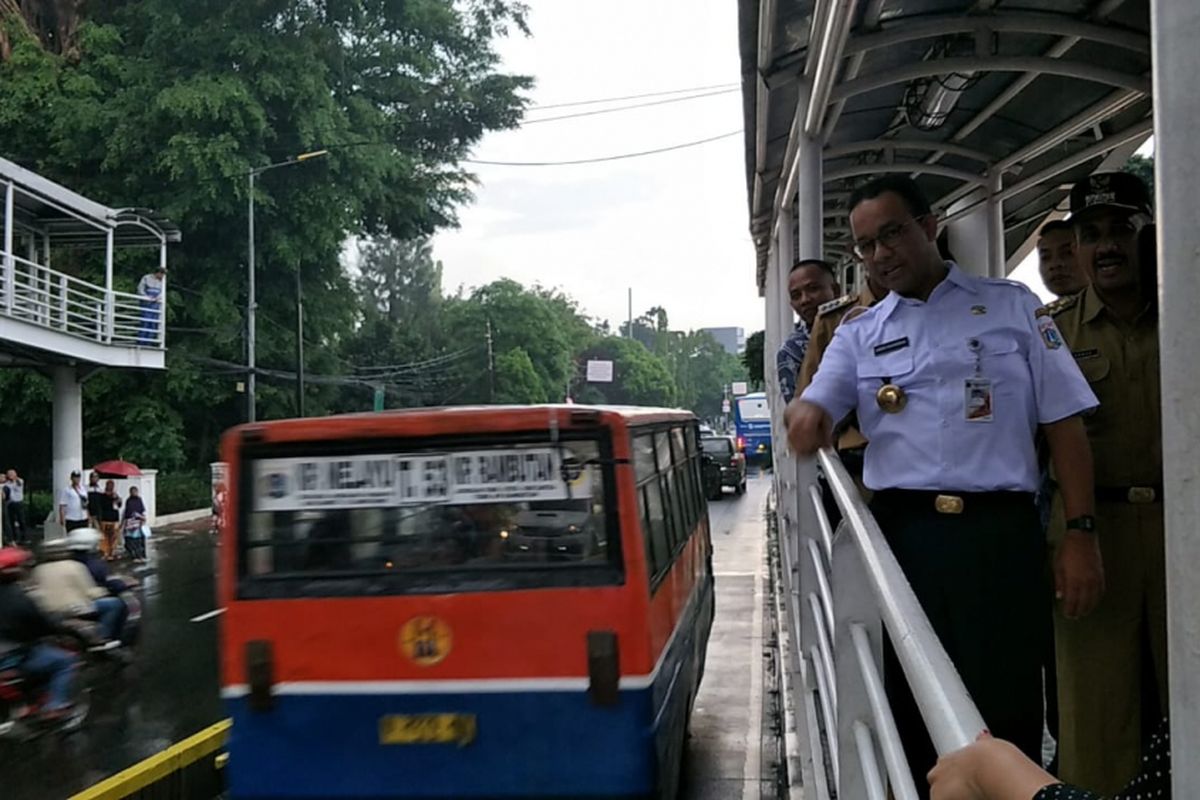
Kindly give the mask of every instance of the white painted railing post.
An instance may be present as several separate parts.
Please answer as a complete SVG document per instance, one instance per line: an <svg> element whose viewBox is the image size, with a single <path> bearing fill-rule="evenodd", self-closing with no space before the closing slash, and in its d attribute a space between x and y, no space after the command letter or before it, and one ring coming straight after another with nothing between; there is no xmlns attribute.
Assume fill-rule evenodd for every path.
<svg viewBox="0 0 1200 800"><path fill-rule="evenodd" d="M115 298L113 290L113 276L114 238L115 232L111 227L106 234L105 257L105 320L103 341L108 344L113 341Z"/></svg>
<svg viewBox="0 0 1200 800"><path fill-rule="evenodd" d="M3 250L4 290L4 304L6 312L11 314L13 305L15 287L14 282L14 268L13 251L15 187L13 181L8 181L5 187L4 222Z"/></svg>

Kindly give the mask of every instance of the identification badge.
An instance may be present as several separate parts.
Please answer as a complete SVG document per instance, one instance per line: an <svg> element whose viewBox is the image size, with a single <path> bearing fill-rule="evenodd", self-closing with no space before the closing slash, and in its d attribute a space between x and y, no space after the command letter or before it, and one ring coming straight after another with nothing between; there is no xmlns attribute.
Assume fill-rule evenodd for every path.
<svg viewBox="0 0 1200 800"><path fill-rule="evenodd" d="M985 378L973 377L966 379L964 391L965 399L965 420L969 422L994 422L992 380Z"/></svg>

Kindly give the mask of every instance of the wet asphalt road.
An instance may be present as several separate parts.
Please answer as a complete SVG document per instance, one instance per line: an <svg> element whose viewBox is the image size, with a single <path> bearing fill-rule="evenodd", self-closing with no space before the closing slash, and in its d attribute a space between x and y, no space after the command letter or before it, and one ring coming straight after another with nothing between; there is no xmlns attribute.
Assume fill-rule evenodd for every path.
<svg viewBox="0 0 1200 800"><path fill-rule="evenodd" d="M155 531L151 568L139 577L146 589L142 640L137 646L134 662L123 670L111 664L88 670L91 711L82 730L66 737L48 735L26 743L0 739L1 795L7 800L53 800L66 797L153 754L219 720L222 716L217 689L217 629L214 621L191 623L189 619L214 608L213 545L204 522L199 531Z"/></svg>
<svg viewBox="0 0 1200 800"><path fill-rule="evenodd" d="M66 797L150 756L222 718L217 667L217 620L189 621L216 609L213 580L214 544L202 522L189 531L156 532L151 569L142 576L146 597L142 639L132 665L124 669L104 668L90 674L92 709L83 730L66 737L47 736L31 742L0 741L1 787L4 800L53 800ZM766 588L766 550L763 508L770 479L751 476L747 495L739 497L727 492L722 500L710 504L716 583L716 617L710 640L706 673L696 704L684 767L681 797L687 800L775 800L775 737L771 730L770 709L764 704L769 678L763 653L769 638L769 620L763 613Z"/></svg>

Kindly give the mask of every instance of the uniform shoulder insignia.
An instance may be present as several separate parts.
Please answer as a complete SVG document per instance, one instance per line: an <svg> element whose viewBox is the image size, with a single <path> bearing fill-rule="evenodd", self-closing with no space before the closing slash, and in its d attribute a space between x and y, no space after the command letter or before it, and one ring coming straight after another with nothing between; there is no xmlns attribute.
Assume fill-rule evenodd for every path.
<svg viewBox="0 0 1200 800"><path fill-rule="evenodd" d="M1058 299L1038 309L1035 316L1055 316L1066 311L1075 306L1078 301L1079 295L1070 295Z"/></svg>
<svg viewBox="0 0 1200 800"><path fill-rule="evenodd" d="M818 308L818 316L845 308L857 301L855 295L847 294L822 304Z"/></svg>

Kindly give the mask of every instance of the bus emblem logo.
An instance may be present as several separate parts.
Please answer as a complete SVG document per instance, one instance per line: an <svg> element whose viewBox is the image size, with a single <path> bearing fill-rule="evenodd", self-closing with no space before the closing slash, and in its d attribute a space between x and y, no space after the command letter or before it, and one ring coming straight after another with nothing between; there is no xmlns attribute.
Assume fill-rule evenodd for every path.
<svg viewBox="0 0 1200 800"><path fill-rule="evenodd" d="M402 627L400 633L400 647L404 655L419 666L432 666L444 660L450 652L452 645L452 633L450 627L443 621L431 615L411 618Z"/></svg>

